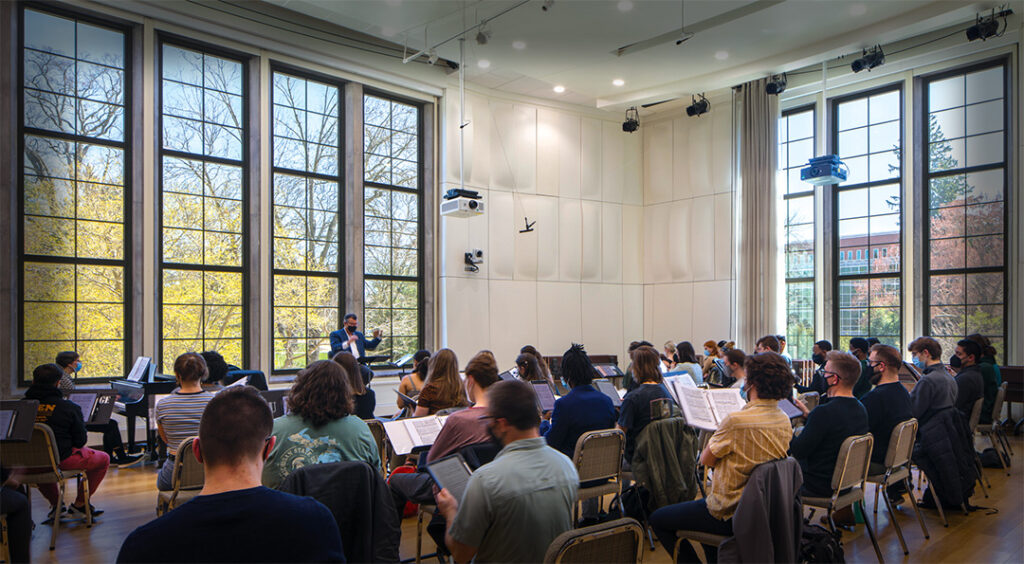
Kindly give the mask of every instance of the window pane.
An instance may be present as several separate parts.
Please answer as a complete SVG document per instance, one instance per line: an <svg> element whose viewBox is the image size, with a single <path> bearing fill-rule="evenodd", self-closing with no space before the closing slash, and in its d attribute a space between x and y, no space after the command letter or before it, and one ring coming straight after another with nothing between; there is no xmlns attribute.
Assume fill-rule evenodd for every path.
<svg viewBox="0 0 1024 564"><path fill-rule="evenodd" d="M949 171L929 180L928 270L924 278L931 306L927 311L929 329L950 351L965 334L980 333L1001 344L1005 341L1005 220L1005 160L1006 156L1004 83L1005 67L997 65L928 83L930 133L928 163L930 171ZM943 141L948 131L966 138ZM964 167L981 167L965 174ZM997 357L1006 351L997 349Z"/></svg>

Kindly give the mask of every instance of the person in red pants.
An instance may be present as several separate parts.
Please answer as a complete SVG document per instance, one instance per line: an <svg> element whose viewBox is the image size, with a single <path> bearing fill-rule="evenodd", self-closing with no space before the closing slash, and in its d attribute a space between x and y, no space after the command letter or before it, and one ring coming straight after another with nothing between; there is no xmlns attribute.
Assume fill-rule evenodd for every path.
<svg viewBox="0 0 1024 564"><path fill-rule="evenodd" d="M57 364L45 364L36 367L33 372L33 381L25 395L25 399L40 401L35 421L47 424L53 431L61 461L59 465L62 470L82 469L86 472L90 497L95 494L106 473L110 463L109 455L104 452L94 450L86 446L87 433L80 408L75 404L65 399L57 385L64 372ZM39 490L51 504L50 519L59 518L59 512L63 510L59 505L59 492L56 484L39 484ZM80 487L76 500L67 510L72 517L86 517L85 493ZM91 514L95 517L104 512L93 507Z"/></svg>

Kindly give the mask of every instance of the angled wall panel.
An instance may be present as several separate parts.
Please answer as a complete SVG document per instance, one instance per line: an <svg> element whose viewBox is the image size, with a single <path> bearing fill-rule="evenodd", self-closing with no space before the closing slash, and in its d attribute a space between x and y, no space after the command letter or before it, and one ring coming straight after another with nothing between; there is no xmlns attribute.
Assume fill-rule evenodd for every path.
<svg viewBox="0 0 1024 564"><path fill-rule="evenodd" d="M560 128L560 114L550 109L541 108L537 110L537 190L538 194L558 195L560 148L564 142Z"/></svg>
<svg viewBox="0 0 1024 564"><path fill-rule="evenodd" d="M582 118L581 127L580 198L592 200L602 200L602 180L603 176L602 165L602 121L591 118Z"/></svg>
<svg viewBox="0 0 1024 564"><path fill-rule="evenodd" d="M678 200L692 197L690 172L689 168L693 166L706 166L706 163L691 162L689 154L689 134L687 127L689 120L685 116L672 120L673 134L672 156L673 168L672 178L673 184L673 199Z"/></svg>
<svg viewBox="0 0 1024 564"><path fill-rule="evenodd" d="M688 118L688 126L689 133L687 146L688 154L686 165L689 170L690 184L690 193L695 197L713 193L712 187L711 160L713 156L712 151L712 124L714 111L720 110L716 109L712 112L693 118Z"/></svg>
<svg viewBox="0 0 1024 564"><path fill-rule="evenodd" d="M598 282L602 280L602 237L601 233L602 227L601 223L602 217L601 202L582 201L582 267L581 276L583 281Z"/></svg>
<svg viewBox="0 0 1024 564"><path fill-rule="evenodd" d="M626 160L625 149L625 135L617 124L603 121L602 126L601 159L602 189L603 195L602 199L607 202L622 202L624 195L624 168Z"/></svg>
<svg viewBox="0 0 1024 564"><path fill-rule="evenodd" d="M670 209L669 205L657 205L644 207L644 245L645 283L665 283L670 281L669 267L664 258L664 248L669 242L665 238L669 231Z"/></svg>
<svg viewBox="0 0 1024 564"><path fill-rule="evenodd" d="M521 233L514 226L509 231L514 240L515 252L515 271L514 278L518 280L537 280L538 235L536 231ZM514 217L526 217L535 218L537 214L538 200L537 196L522 194L516 194L514 200Z"/></svg>
<svg viewBox="0 0 1024 564"><path fill-rule="evenodd" d="M712 186L715 193L731 191L732 149L732 110L726 105L720 105L718 109L713 115L712 124L711 144L713 148L713 154L711 163L712 169Z"/></svg>
<svg viewBox="0 0 1024 564"><path fill-rule="evenodd" d="M581 300L580 283L538 282L537 289L537 307L538 315L537 324L538 338L535 345L544 355L560 355L573 343L582 342Z"/></svg>
<svg viewBox="0 0 1024 564"><path fill-rule="evenodd" d="M589 355L606 354L616 354L622 348L623 336L622 285L583 283L581 287L582 301L582 338Z"/></svg>
<svg viewBox="0 0 1024 564"><path fill-rule="evenodd" d="M693 280L713 280L715 273L715 255L720 252L727 253L731 251L719 247L719 242L714 239L715 233L714 225L715 214L714 199L713 195L692 199L692 206L690 212L690 247L693 269Z"/></svg>
<svg viewBox="0 0 1024 564"><path fill-rule="evenodd" d="M622 282L629 284L638 284L644 281L644 225L643 220L644 208L640 206L622 205L622 212L621 250L622 264Z"/></svg>
<svg viewBox="0 0 1024 564"><path fill-rule="evenodd" d="M513 235L515 226L514 207L514 194L510 192L491 191L484 217L488 217L489 227L489 245L481 269L486 269L491 279L513 279L515 270L515 252ZM483 248L472 246L472 241L467 241L467 245L463 252L473 248ZM456 258L453 253L451 257Z"/></svg>
<svg viewBox="0 0 1024 564"><path fill-rule="evenodd" d="M442 320L441 318L440 345L454 350L464 355L470 353L462 351L479 351L490 347L490 297L488 280L481 278L455 278L447 277L440 280Z"/></svg>
<svg viewBox="0 0 1024 564"><path fill-rule="evenodd" d="M732 318L733 312L730 291L731 281L714 281L712 282L694 282L693 287L693 332L695 336L700 335L702 339L729 340L735 340L735 329L732 325Z"/></svg>
<svg viewBox="0 0 1024 564"><path fill-rule="evenodd" d="M580 281L581 277L582 242L582 230L581 207L580 201L560 199L559 204L559 235L558 239L559 245L559 272L561 281Z"/></svg>
<svg viewBox="0 0 1024 564"><path fill-rule="evenodd" d="M669 205L668 236L663 242L663 251L669 266L669 276L672 281L678 282L691 281L693 277L690 250L690 219L691 199L675 201Z"/></svg>
<svg viewBox="0 0 1024 564"><path fill-rule="evenodd" d="M533 281L498 281L492 280L489 285L490 337L489 350L493 351L499 366L511 367L523 344L537 342L537 283ZM459 351L463 356L475 354L480 348ZM459 360L464 364L468 357Z"/></svg>
<svg viewBox="0 0 1024 564"><path fill-rule="evenodd" d="M535 217L530 217L530 222L536 222L534 226L537 243L537 279L555 281L560 279L559 264L560 257L559 242L559 199L554 197L543 197L537 196L536 201ZM526 228L524 218L518 218L520 222L515 231Z"/></svg>
<svg viewBox="0 0 1024 564"><path fill-rule="evenodd" d="M714 195L714 233L715 248L720 251L715 253L715 279L720 281L732 278L733 236L732 232L733 222L733 192L727 192Z"/></svg>
<svg viewBox="0 0 1024 564"><path fill-rule="evenodd" d="M644 205L643 137L637 133L631 134L619 131L617 134L623 139L624 171L622 204Z"/></svg>
<svg viewBox="0 0 1024 564"><path fill-rule="evenodd" d="M647 205L662 203L672 200L673 192L673 163L672 140L673 136L672 123L668 121L661 121L641 128L643 135L644 161L645 165L644 172L645 196L643 202Z"/></svg>
<svg viewBox="0 0 1024 564"><path fill-rule="evenodd" d="M607 283L620 283L622 279L622 206L618 204L604 203L602 207L601 236L602 240L602 280Z"/></svg>
<svg viewBox="0 0 1024 564"><path fill-rule="evenodd" d="M513 171L517 165L516 158L516 147L514 141L514 135L516 127L514 108L512 104L491 99L489 106L491 119L490 136L490 190L513 190L515 181Z"/></svg>
<svg viewBox="0 0 1024 564"><path fill-rule="evenodd" d="M515 126L514 139L515 155L514 160L516 167L513 171L516 190L525 193L536 193L537 153L537 109L533 106L518 104L514 108L514 120Z"/></svg>
<svg viewBox="0 0 1024 564"><path fill-rule="evenodd" d="M624 370L629 362L627 354L628 343L634 340L641 340L644 333L644 286L637 284L622 284L623 337L616 354L619 355L619 364Z"/></svg>
<svg viewBox="0 0 1024 564"><path fill-rule="evenodd" d="M695 334L704 335L697 330L696 334L691 324L693 295L693 285L689 283L675 283L671 284L658 284L653 287L654 305L653 310L652 331L648 336L660 351L662 344L669 340L676 342L683 340L691 340Z"/></svg>
<svg viewBox="0 0 1024 564"><path fill-rule="evenodd" d="M470 123L465 128L466 155L465 155L467 183L477 188L488 188L490 183L490 133L491 121L488 100L483 96L476 94L468 94L467 98L467 113L466 118Z"/></svg>

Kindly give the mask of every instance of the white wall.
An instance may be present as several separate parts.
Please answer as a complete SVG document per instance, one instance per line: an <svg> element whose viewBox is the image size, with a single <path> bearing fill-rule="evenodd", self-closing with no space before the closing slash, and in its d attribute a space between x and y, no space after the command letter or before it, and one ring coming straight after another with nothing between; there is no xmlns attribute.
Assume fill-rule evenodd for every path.
<svg viewBox="0 0 1024 564"><path fill-rule="evenodd" d="M464 169L466 187L480 192L487 204L486 214L472 219L441 217L439 253L440 344L458 352L462 366L476 350L492 349L502 369L510 368L522 344L534 344L544 354L559 355L573 342L583 342L591 354L617 354L624 360L626 344L643 332L643 203L641 135L622 133L620 115L553 108L537 103L466 91ZM442 192L459 185L459 95L453 88L446 95L442 130ZM470 249L484 249L484 261L477 273L465 272L462 256ZM524 217L537 222L532 233L518 233L524 226Z"/></svg>
<svg viewBox="0 0 1024 564"><path fill-rule="evenodd" d="M735 309L734 207L731 94L724 92L711 98L711 112L698 117L688 117L680 110L659 120L658 116L643 123L644 190L643 223L644 251L644 337L659 347L666 341L690 340L698 351L705 340L735 339L734 313Z"/></svg>

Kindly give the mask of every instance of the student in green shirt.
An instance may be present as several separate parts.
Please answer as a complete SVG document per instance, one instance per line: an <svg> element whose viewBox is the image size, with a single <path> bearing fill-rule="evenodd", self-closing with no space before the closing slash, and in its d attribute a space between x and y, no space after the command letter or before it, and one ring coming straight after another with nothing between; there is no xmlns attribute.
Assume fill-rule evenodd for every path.
<svg viewBox="0 0 1024 564"><path fill-rule="evenodd" d="M332 361L323 360L311 363L306 369L300 372L287 398L288 414L274 420L273 429L276 445L264 466L262 480L267 487L278 488L290 472L306 465L346 461L363 461L375 468L380 466L379 455L375 441L366 423L355 414L351 390L344 368Z"/></svg>

